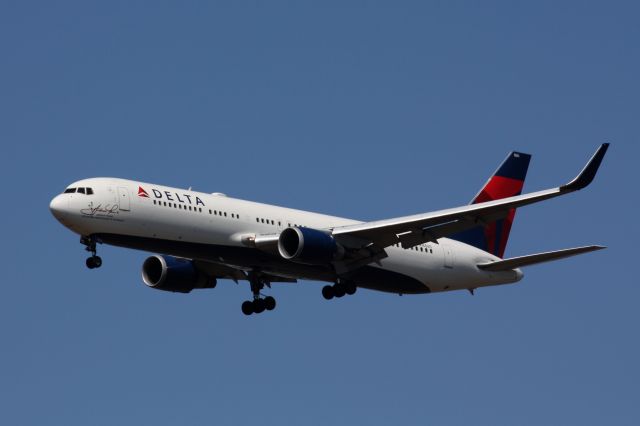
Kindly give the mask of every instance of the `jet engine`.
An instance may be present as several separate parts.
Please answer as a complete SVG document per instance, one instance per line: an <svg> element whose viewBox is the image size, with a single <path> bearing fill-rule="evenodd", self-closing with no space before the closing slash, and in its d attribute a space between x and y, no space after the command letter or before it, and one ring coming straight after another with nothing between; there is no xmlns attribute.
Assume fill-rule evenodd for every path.
<svg viewBox="0 0 640 426"><path fill-rule="evenodd" d="M195 288L212 288L216 286L216 282L215 278L210 278L198 271L192 261L170 256L158 255L154 255L145 260L142 267L142 278L144 283L149 287L161 290L175 292L188 293Z"/></svg>
<svg viewBox="0 0 640 426"><path fill-rule="evenodd" d="M278 241L278 251L283 258L299 263L317 265L322 265L327 264L334 260L340 260L344 255L344 248L339 244L329 232L303 227L291 227L283 230L280 235Z"/></svg>

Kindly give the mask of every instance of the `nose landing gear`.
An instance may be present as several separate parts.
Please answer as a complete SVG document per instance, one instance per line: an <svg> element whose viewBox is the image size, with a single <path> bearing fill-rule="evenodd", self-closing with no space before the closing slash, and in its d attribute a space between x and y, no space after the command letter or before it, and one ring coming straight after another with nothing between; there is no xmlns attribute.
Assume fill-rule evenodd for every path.
<svg viewBox="0 0 640 426"><path fill-rule="evenodd" d="M102 258L96 255L92 256L87 258L86 261L86 266L90 269L99 268L102 264Z"/></svg>
<svg viewBox="0 0 640 426"><path fill-rule="evenodd" d="M82 236L80 242L86 246L85 250L91 252L91 256L86 259L86 266L90 269L98 268L102 265L102 261L101 257L97 256L96 242L95 238L91 237L86 237Z"/></svg>
<svg viewBox="0 0 640 426"><path fill-rule="evenodd" d="M261 298L260 292L264 287L265 285L269 286L269 282L265 280L256 274L250 274L249 277L250 284L253 295L253 300L249 300L242 303L241 308L242 312L246 315L257 314L264 312L265 310L270 311L276 308L276 300L271 296Z"/></svg>

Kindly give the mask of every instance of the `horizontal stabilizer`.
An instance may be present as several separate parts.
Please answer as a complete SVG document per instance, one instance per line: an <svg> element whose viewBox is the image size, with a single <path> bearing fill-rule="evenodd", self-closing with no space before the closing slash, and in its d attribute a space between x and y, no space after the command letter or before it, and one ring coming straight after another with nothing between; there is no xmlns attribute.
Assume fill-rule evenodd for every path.
<svg viewBox="0 0 640 426"><path fill-rule="evenodd" d="M529 255L511 258L494 262L478 264L478 268L489 271L504 271L531 265L560 259L580 254L607 248L603 246L593 245L591 246L587 246L560 250Z"/></svg>

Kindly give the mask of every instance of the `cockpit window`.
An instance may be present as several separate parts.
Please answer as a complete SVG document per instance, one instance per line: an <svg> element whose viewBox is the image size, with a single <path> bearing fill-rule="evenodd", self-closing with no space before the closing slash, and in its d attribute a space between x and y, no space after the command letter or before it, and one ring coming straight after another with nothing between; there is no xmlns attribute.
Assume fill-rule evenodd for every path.
<svg viewBox="0 0 640 426"><path fill-rule="evenodd" d="M65 194L72 193L80 193L88 195L93 195L94 193L93 189L89 187L82 187L74 188L76 187L72 188L67 188L64 192Z"/></svg>

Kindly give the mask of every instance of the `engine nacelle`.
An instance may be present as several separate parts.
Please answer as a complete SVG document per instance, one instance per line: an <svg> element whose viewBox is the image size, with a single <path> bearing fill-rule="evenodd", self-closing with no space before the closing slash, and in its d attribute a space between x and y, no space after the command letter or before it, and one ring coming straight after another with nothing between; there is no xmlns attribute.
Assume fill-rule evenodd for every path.
<svg viewBox="0 0 640 426"><path fill-rule="evenodd" d="M334 260L341 259L344 253L344 248L338 244L332 235L328 232L304 227L291 227L283 230L280 235L278 241L278 251L283 258L299 263L318 265L322 265L327 264Z"/></svg>
<svg viewBox="0 0 640 426"><path fill-rule="evenodd" d="M169 256L159 255L154 255L145 260L142 267L142 278L144 283L149 287L161 290L175 292L188 293L195 288L213 288L216 284L215 278L210 278L203 274L198 272L192 261Z"/></svg>

